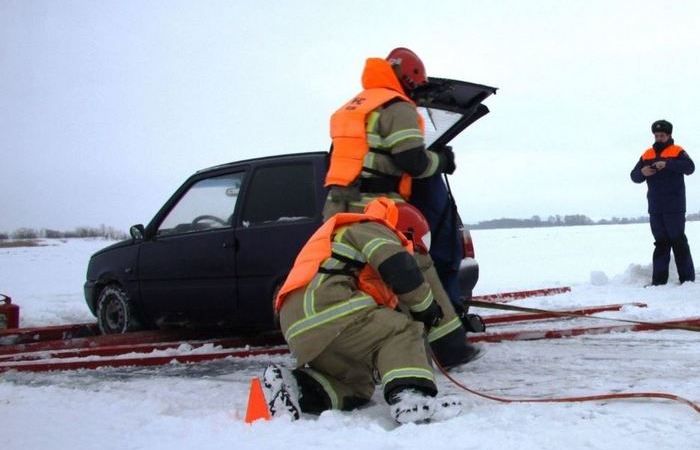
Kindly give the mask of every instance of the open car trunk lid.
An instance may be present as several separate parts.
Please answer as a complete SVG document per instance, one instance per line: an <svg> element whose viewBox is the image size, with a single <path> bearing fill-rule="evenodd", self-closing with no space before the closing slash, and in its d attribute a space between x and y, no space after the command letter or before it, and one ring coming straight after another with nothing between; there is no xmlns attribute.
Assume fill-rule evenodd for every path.
<svg viewBox="0 0 700 450"><path fill-rule="evenodd" d="M428 83L416 89L411 96L418 106L418 110L425 120L425 144L427 148L437 149L447 144L471 124L488 113L490 109L481 103L491 95L496 93L497 88L463 81L429 77Z"/></svg>

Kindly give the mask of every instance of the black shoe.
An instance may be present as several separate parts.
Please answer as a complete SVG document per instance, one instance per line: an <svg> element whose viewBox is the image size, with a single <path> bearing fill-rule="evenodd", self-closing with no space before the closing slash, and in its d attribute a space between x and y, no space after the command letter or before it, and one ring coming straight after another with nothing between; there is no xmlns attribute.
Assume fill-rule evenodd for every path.
<svg viewBox="0 0 700 450"><path fill-rule="evenodd" d="M482 357L485 353L484 347L480 345L467 344L463 357L462 361L459 365L467 364L467 363L475 361Z"/></svg>
<svg viewBox="0 0 700 450"><path fill-rule="evenodd" d="M465 313L460 315L460 319L464 327L467 332L476 332L478 333L486 331L486 326L484 321L480 315L474 314L469 314Z"/></svg>
<svg viewBox="0 0 700 450"><path fill-rule="evenodd" d="M471 344L467 342L466 334L463 328L459 327L446 335L441 337L430 343L430 347L435 358L439 365L445 369L449 369L458 366L466 364L478 358L482 352L482 348Z"/></svg>

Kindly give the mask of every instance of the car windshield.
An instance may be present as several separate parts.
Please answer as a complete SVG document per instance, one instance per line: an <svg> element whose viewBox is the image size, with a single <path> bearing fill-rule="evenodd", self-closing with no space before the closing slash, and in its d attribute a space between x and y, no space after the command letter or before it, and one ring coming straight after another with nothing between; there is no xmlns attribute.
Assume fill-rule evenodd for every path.
<svg viewBox="0 0 700 450"><path fill-rule="evenodd" d="M204 179L197 182L181 197L159 226L157 234L162 235L188 233L231 226L231 220L238 197L244 174L242 172Z"/></svg>

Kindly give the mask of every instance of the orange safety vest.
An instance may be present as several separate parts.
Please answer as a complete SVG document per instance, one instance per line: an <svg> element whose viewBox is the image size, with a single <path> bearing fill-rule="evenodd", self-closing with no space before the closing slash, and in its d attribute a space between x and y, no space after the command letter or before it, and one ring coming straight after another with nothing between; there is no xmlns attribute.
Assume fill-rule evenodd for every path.
<svg viewBox="0 0 700 450"><path fill-rule="evenodd" d="M363 74L363 86L365 90L346 103L331 116L330 132L333 143L329 167L325 181L325 187L333 185L342 186L349 186L358 178L362 170L364 158L369 150L367 139L367 118L371 112L393 99L399 98L414 105L416 104L405 94L389 63L383 59L375 58L368 58ZM399 194L405 199L410 198L412 178L404 172L399 182ZM419 113L418 118L420 129L424 130L423 118Z"/></svg>
<svg viewBox="0 0 700 450"><path fill-rule="evenodd" d="M325 222L310 238L299 253L291 270L280 290L275 301L275 311L280 311L287 295L293 291L307 286L318 272L320 265L332 255L332 238L334 233L338 228L360 222L373 221L384 225L393 231L400 240L401 244L407 251L412 252L412 243L404 235L388 222L378 217L359 213L338 213ZM369 264L365 264L358 277L358 285L359 289L373 297L377 304L395 308L398 303L398 299L391 289L385 284L379 275Z"/></svg>
<svg viewBox="0 0 700 450"><path fill-rule="evenodd" d="M674 144L669 146L664 149L659 156L661 158L677 158L684 149L679 146ZM642 160L653 160L657 158L655 148L651 147L644 152L642 156Z"/></svg>

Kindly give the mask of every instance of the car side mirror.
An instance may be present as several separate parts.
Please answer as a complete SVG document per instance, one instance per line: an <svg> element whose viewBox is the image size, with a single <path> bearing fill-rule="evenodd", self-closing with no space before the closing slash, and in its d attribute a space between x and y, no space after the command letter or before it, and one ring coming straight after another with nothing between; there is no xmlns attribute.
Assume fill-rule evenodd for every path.
<svg viewBox="0 0 700 450"><path fill-rule="evenodd" d="M130 234L132 238L136 241L139 241L144 240L145 233L145 229L143 225L142 224L138 224L130 227Z"/></svg>

